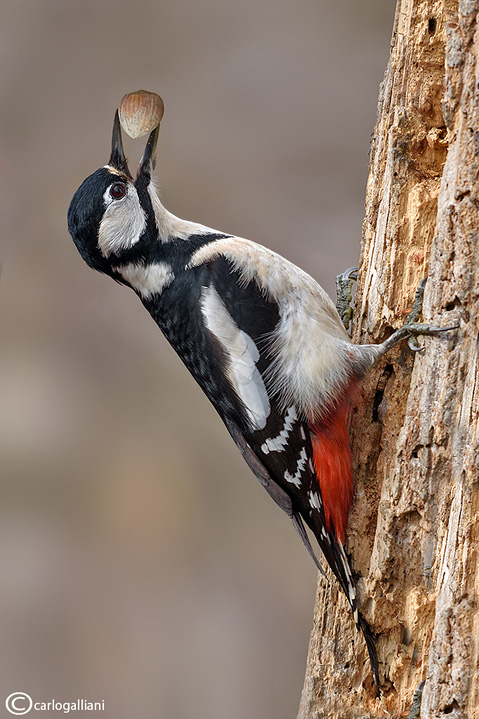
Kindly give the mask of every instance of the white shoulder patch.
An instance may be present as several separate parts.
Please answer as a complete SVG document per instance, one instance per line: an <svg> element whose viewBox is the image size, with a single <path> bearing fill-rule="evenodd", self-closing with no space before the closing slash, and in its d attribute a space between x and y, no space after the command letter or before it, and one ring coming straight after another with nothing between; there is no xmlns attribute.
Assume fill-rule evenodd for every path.
<svg viewBox="0 0 479 719"><path fill-rule="evenodd" d="M265 380L270 391L279 393L284 411L292 404L296 405L298 411L311 420L319 417L350 378L351 361L349 355L352 346L333 303L326 293L311 276L276 253L251 241L236 236L216 240L201 247L193 254L189 266L193 267L212 261L220 256L225 257L240 274L245 285L254 280L265 295L278 304L280 318L277 326L269 339L270 343L269 350L272 360Z"/></svg>
<svg viewBox="0 0 479 719"><path fill-rule="evenodd" d="M228 365L225 369L226 374L234 389L245 406L250 420L255 429L263 429L270 413L270 404L264 383L256 365L259 358L259 352L253 340L244 331L240 330L213 286L202 287L201 304L201 311L207 328L216 337L228 359Z"/></svg>
<svg viewBox="0 0 479 719"><path fill-rule="evenodd" d="M144 298L148 299L155 294L160 294L174 279L174 274L170 265L161 262L147 265L132 263L114 268L130 285L136 291Z"/></svg>

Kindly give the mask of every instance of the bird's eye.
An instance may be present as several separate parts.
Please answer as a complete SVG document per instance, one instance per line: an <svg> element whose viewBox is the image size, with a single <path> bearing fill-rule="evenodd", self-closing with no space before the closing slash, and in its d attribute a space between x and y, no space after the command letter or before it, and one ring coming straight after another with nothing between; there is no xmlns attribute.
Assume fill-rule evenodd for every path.
<svg viewBox="0 0 479 719"><path fill-rule="evenodd" d="M126 193L126 187L124 184L120 183L116 183L111 186L110 190L110 194L113 199L119 199L123 197Z"/></svg>

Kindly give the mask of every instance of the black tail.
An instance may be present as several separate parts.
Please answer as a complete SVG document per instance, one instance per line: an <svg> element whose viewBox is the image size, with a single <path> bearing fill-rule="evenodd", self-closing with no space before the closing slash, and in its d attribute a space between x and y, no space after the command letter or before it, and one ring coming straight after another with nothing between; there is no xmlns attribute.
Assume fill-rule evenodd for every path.
<svg viewBox="0 0 479 719"><path fill-rule="evenodd" d="M375 641L375 637L367 622L359 611L357 606L356 587L348 557L340 540L335 537L334 525L330 527L330 531L326 532L324 527L311 527L326 560L340 584L347 598L352 610L357 628L362 632L366 643L374 681L377 691L378 697L380 696L379 679L379 666Z"/></svg>
<svg viewBox="0 0 479 719"><path fill-rule="evenodd" d="M377 653L375 642L375 638L367 622L364 618L361 613L358 612L358 618L357 627L362 631L366 644L372 670L373 677L377 692L379 698L381 694L379 686L379 669Z"/></svg>

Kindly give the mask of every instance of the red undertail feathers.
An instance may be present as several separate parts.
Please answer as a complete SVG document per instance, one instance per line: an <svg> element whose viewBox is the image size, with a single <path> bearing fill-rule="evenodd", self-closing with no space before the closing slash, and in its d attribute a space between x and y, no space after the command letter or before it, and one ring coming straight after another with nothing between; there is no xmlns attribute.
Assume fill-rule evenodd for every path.
<svg viewBox="0 0 479 719"><path fill-rule="evenodd" d="M349 438L347 424L350 412L350 404L343 403L325 420L310 425L315 468L319 483L323 502L326 526L327 532L334 530L336 538L344 545L346 539L346 533L349 509L353 498L353 484Z"/></svg>

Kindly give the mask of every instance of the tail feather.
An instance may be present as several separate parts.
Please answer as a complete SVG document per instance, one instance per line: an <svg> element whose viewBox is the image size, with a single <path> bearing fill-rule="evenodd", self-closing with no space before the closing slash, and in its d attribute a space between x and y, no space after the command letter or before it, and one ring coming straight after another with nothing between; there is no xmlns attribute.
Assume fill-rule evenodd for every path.
<svg viewBox="0 0 479 719"><path fill-rule="evenodd" d="M321 492L322 504L314 514L310 525L328 563L339 582L347 598L352 610L357 628L362 632L366 643L375 684L379 697L379 670L377 653L373 634L367 622L358 610L356 590L356 585L347 555L344 548L349 510L353 496L353 484L349 438L347 427L350 409L349 404L342 404L327 419L310 425L310 430L316 474Z"/></svg>
<svg viewBox="0 0 479 719"><path fill-rule="evenodd" d="M373 677L377 692L378 697L380 696L379 679L379 665L375 641L375 637L369 625L363 616L359 611L357 601L356 586L348 558L342 543L334 538L334 536L328 535L326 541L320 531L315 527L313 531L320 545L327 562L331 568L346 596L351 607L357 628L361 631L364 637L369 657Z"/></svg>
<svg viewBox="0 0 479 719"><path fill-rule="evenodd" d="M375 642L375 638L371 630L369 625L360 612L358 614L358 620L357 625L364 637L367 648L372 671L374 681L379 698L381 695L379 684L379 666Z"/></svg>

